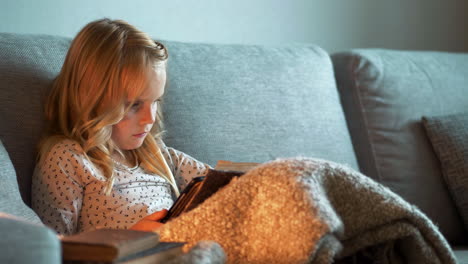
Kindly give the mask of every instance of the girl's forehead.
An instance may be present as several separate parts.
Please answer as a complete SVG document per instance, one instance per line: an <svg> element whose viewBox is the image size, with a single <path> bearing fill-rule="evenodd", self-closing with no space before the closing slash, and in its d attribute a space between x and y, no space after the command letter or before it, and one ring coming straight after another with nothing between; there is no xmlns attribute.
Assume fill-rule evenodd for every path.
<svg viewBox="0 0 468 264"><path fill-rule="evenodd" d="M166 78L166 72L165 67L158 67L154 68L149 66L144 76L145 76L144 84L144 88L137 94L129 94L129 99L150 100L154 100L158 99L163 96L165 90Z"/></svg>

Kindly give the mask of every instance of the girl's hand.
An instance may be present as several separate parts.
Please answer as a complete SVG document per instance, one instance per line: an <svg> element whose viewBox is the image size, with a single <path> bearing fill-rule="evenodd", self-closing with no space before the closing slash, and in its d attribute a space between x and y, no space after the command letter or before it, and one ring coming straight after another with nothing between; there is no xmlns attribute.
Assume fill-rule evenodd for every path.
<svg viewBox="0 0 468 264"><path fill-rule="evenodd" d="M164 209L160 211L158 211L143 218L131 227L130 228L131 230L148 231L152 231L160 228L163 224L164 223L157 222L166 216L168 211L168 210Z"/></svg>

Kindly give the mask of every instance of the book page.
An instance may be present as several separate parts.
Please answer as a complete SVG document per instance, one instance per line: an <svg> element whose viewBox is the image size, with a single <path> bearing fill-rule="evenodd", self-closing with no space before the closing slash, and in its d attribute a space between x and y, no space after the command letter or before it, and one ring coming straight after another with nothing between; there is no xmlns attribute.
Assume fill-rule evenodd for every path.
<svg viewBox="0 0 468 264"><path fill-rule="evenodd" d="M260 164L261 163L247 162L236 162L224 160L219 160L216 165L215 168L216 170L231 171L236 171L245 172Z"/></svg>

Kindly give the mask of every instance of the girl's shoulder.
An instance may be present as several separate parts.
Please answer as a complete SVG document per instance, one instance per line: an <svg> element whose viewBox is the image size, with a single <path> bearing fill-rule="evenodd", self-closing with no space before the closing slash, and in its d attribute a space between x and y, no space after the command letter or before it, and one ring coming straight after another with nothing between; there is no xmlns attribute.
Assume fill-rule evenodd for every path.
<svg viewBox="0 0 468 264"><path fill-rule="evenodd" d="M39 160L41 164L42 163L47 160L51 161L56 159L60 159L66 157L79 160L86 159L86 156L80 144L76 141L66 138L57 138L55 139L51 139L44 147L47 149L43 149Z"/></svg>
<svg viewBox="0 0 468 264"><path fill-rule="evenodd" d="M84 152L80 144L76 141L66 138L61 138L63 139L59 139L53 143L52 144L49 150L49 153L53 151L58 153L62 152L63 154L67 153L71 153L80 155L84 155Z"/></svg>
<svg viewBox="0 0 468 264"><path fill-rule="evenodd" d="M79 143L73 140L67 139L57 139L56 141L50 142L50 146L40 158L36 166L35 174L43 178L47 175L53 175L55 178L60 177L63 181L71 180L80 186L84 186L96 179L101 180L105 180L102 175L101 171L88 159Z"/></svg>

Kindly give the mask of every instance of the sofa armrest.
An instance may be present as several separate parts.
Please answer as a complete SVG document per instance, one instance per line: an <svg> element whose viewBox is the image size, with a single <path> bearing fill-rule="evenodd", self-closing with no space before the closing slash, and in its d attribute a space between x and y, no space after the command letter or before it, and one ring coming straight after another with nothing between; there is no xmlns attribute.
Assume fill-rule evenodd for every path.
<svg viewBox="0 0 468 264"><path fill-rule="evenodd" d="M7 263L11 264L16 263L41 263L48 264L61 263L61 253L60 242L55 232L47 227L29 222L5 213L0 213L0 234L2 234L0 241L0 263Z"/></svg>
<svg viewBox="0 0 468 264"><path fill-rule="evenodd" d="M453 248L454 253L459 263L468 263L468 246L458 246Z"/></svg>

